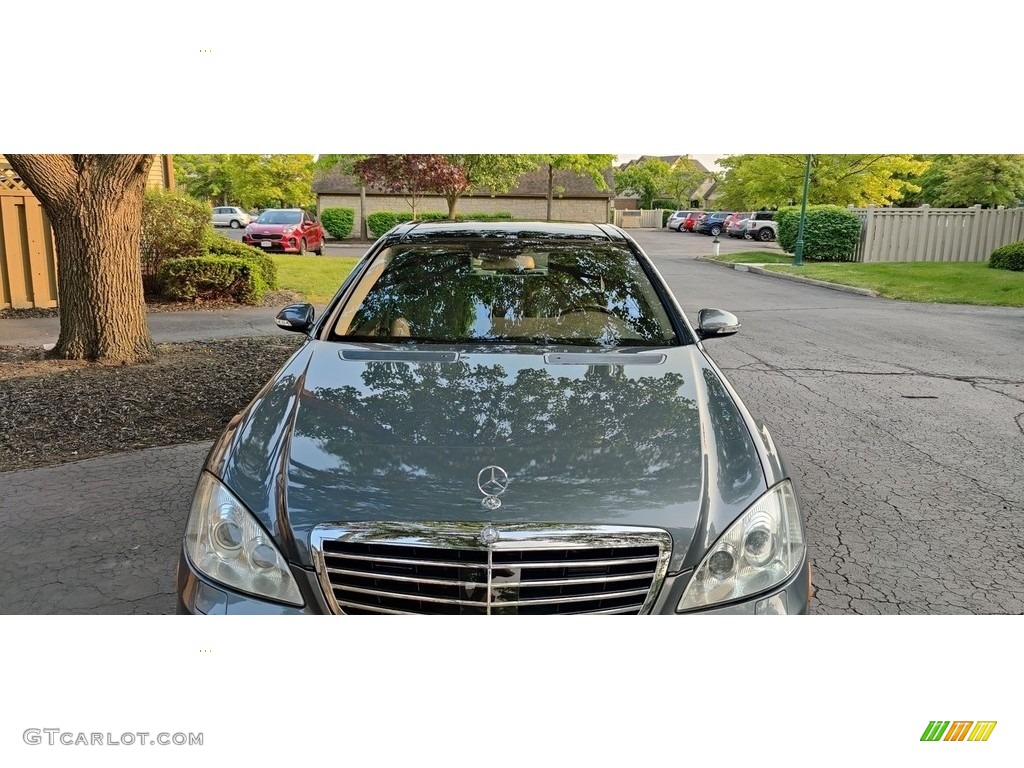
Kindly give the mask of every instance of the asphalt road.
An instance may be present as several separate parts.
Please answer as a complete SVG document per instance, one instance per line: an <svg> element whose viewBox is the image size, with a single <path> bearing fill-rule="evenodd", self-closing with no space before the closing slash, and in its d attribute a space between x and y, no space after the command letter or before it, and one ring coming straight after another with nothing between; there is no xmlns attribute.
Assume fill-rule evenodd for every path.
<svg viewBox="0 0 1024 768"><path fill-rule="evenodd" d="M706 345L750 409L764 418L798 482L808 518L808 534L817 591L816 613L1024 613L1024 538L1017 533L1024 501L1024 310L907 303L864 297L731 270L682 256L676 233L646 232L636 234L690 316L705 306L736 312L744 326L738 335Z"/></svg>
<svg viewBox="0 0 1024 768"><path fill-rule="evenodd" d="M1023 613L1024 609L1024 539L1018 532L1024 494L1024 310L915 304L863 297L732 270L692 258L710 252L711 238L664 231L634 231L689 314L708 306L735 311L744 327L737 336L708 343L708 348L751 410L765 418L799 485L808 521L808 536L817 595L812 609L818 613ZM192 487L208 444L100 458L55 468L0 474L0 543L0 613L159 613L173 610L173 570ZM722 239L722 251L776 247ZM269 326L253 323L252 332L274 332Z"/></svg>

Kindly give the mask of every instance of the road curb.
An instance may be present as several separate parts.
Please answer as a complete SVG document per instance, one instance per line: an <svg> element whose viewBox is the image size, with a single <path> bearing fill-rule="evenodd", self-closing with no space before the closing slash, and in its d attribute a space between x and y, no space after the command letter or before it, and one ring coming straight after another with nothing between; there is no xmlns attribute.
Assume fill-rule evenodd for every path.
<svg viewBox="0 0 1024 768"><path fill-rule="evenodd" d="M754 264L742 264L722 262L706 257L696 257L696 260L716 264L739 271L750 272L756 274L803 283L851 294L876 298L881 295L877 292L872 290L828 282L785 273L771 271Z"/></svg>

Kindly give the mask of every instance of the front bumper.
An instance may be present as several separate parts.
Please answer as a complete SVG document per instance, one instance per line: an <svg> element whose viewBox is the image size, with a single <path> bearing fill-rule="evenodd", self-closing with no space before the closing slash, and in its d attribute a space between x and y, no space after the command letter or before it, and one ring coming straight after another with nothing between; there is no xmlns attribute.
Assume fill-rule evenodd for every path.
<svg viewBox="0 0 1024 768"><path fill-rule="evenodd" d="M243 243L260 249L269 252L292 253L299 253L301 249L299 244L301 239L293 236L282 236L280 240L273 240L267 241L262 239L258 236L249 236L247 235L242 238ZM261 244L268 241L271 245L265 246Z"/></svg>
<svg viewBox="0 0 1024 768"><path fill-rule="evenodd" d="M292 565L291 569L306 604L301 607L286 605L240 593L200 575L192 566L183 548L180 554L177 572L177 614L231 615L307 615L331 614L314 571ZM788 581L762 594L735 603L692 612L696 615L754 615L759 612L758 604L770 604L775 610L782 603L787 614L808 614L811 588L807 558ZM656 614L673 614L692 573L688 571L666 577L650 613Z"/></svg>

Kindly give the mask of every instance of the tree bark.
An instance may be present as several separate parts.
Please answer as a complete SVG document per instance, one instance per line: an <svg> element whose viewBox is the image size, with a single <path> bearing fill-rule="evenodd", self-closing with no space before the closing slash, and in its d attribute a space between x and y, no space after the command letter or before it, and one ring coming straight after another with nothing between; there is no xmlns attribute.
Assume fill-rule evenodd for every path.
<svg viewBox="0 0 1024 768"><path fill-rule="evenodd" d="M40 201L52 225L57 254L60 333L54 354L65 359L86 359L109 363L135 363L151 360L154 350L145 310L140 255L142 200L153 155L6 155L9 162Z"/></svg>
<svg viewBox="0 0 1024 768"><path fill-rule="evenodd" d="M553 184L553 176L554 170L553 166L550 162L548 165L548 177L547 200L547 206L546 221L550 222L552 219Z"/></svg>
<svg viewBox="0 0 1024 768"><path fill-rule="evenodd" d="M448 206L448 220L455 220L455 212L457 203L459 199L459 195L447 195L446 199Z"/></svg>

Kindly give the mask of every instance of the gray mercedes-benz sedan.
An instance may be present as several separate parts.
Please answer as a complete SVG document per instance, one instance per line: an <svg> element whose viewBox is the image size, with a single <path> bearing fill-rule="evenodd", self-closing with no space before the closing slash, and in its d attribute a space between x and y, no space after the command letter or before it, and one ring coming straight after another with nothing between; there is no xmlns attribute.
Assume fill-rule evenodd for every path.
<svg viewBox="0 0 1024 768"><path fill-rule="evenodd" d="M280 327L307 335L306 341L213 446L200 477L188 518L178 570L179 613L488 614L772 614L807 613L810 585L803 519L790 476L765 426L750 415L703 347L707 340L737 332L737 318L719 309L701 310L692 326L648 257L627 233L613 226L585 224L415 222L398 226L371 246L319 319L310 305L292 305L277 315Z"/></svg>

